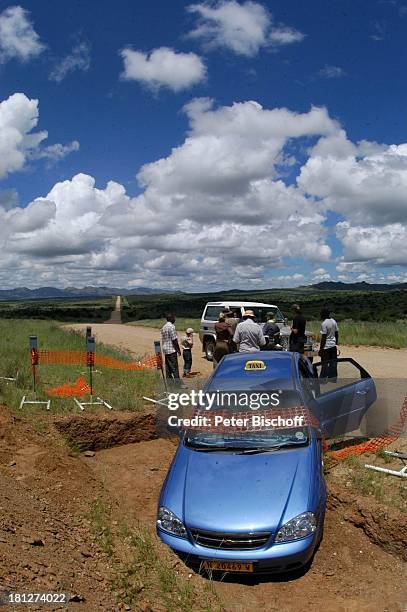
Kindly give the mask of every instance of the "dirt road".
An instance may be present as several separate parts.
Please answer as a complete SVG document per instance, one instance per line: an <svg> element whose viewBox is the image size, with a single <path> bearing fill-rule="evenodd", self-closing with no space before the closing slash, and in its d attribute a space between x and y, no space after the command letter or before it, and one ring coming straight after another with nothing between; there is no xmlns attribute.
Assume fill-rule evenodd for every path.
<svg viewBox="0 0 407 612"><path fill-rule="evenodd" d="M352 357L357 361L375 378L381 378L394 379L407 377L407 349L385 349L373 347L340 346L341 357ZM122 325L93 324L92 329L97 341L129 351L136 357L153 353L153 342L160 339L160 330L151 328ZM195 333L193 353L193 370L199 370L203 376L208 375L212 370L212 364L203 357L200 340ZM88 324L66 325L72 329L85 330Z"/></svg>
<svg viewBox="0 0 407 612"><path fill-rule="evenodd" d="M115 308L112 312L110 320L106 323L113 324L121 324L121 296L117 296L116 299Z"/></svg>

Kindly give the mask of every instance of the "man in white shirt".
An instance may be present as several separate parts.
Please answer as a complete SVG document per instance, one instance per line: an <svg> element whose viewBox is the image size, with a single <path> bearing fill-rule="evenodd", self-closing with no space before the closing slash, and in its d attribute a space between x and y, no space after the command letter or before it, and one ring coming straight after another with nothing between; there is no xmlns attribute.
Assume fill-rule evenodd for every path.
<svg viewBox="0 0 407 612"><path fill-rule="evenodd" d="M322 321L321 328L321 338L319 354L322 364L320 378L325 379L329 378L332 382L336 382L337 378L337 350L338 338L339 336L337 322L331 317L330 312L326 307L321 310L321 317Z"/></svg>
<svg viewBox="0 0 407 612"><path fill-rule="evenodd" d="M178 364L178 358L181 354L180 348L178 342L176 329L174 324L175 322L175 317L172 313L166 316L167 321L161 329L162 349L165 358L166 374L166 378L171 380L175 383L180 382L180 378Z"/></svg>
<svg viewBox="0 0 407 612"><path fill-rule="evenodd" d="M239 323L236 328L233 340L238 346L239 352L253 352L260 351L261 347L265 346L266 342L262 331L259 325L255 321L255 316L253 310L246 310L243 315L243 322Z"/></svg>

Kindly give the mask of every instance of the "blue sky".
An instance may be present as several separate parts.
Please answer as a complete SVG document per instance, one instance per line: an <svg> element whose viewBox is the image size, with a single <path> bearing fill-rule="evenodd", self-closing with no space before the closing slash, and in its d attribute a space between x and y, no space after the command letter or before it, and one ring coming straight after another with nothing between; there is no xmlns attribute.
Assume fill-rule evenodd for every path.
<svg viewBox="0 0 407 612"><path fill-rule="evenodd" d="M0 152L11 159L16 149L23 155L23 163L0 166L0 200L4 207L0 279L7 285L114 284L182 288L186 281L192 290L242 286L262 287L300 284L331 279L385 281L407 280L407 257L405 227L407 205L401 194L407 183L407 151L399 146L406 141L406 51L407 1L324 1L224 2L138 1L41 2L0 3L0 101L12 100L3 111L7 121L28 112L28 100L38 100L38 120L29 133L47 130L48 136L32 147L19 123L25 145L0 141ZM282 135L266 112L280 108L289 109ZM199 98L211 98L213 104L185 113L182 108ZM252 150L259 150L261 170L243 165ZM313 106L325 108L329 121L318 115L316 128L310 113ZM197 167L192 168L185 153L189 134ZM118 183L119 197L105 191L108 181ZM264 123L265 135L254 133L258 120ZM22 26L26 48L15 42ZM235 146L241 147L241 158L230 158ZM73 201L79 193L84 203L79 209ZM201 181L199 175L199 150L203 157ZM277 187L282 202L274 206ZM167 72L162 67L167 60L173 62ZM310 124L303 130L300 115ZM153 61L153 52L165 48ZM115 219L114 232L107 217ZM12 97L20 92L26 99Z"/></svg>

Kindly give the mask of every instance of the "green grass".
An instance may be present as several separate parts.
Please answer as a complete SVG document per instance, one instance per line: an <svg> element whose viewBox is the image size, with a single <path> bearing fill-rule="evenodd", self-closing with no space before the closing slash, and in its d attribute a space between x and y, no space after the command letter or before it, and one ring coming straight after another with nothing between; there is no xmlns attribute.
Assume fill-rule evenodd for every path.
<svg viewBox="0 0 407 612"><path fill-rule="evenodd" d="M103 552L107 554L109 558L113 558L114 547L113 536L110 524L110 511L105 501L100 497L93 501L90 508L89 517L93 533L97 539L100 547Z"/></svg>
<svg viewBox="0 0 407 612"><path fill-rule="evenodd" d="M407 347L407 324L401 321L387 322L344 321L338 323L339 329L339 344L352 345L379 346L399 349ZM316 321L308 321L307 328L315 333L319 341L320 322Z"/></svg>
<svg viewBox="0 0 407 612"><path fill-rule="evenodd" d="M405 512L407 505L407 487L403 479L399 479L389 475L369 470L364 467L365 459L364 457L349 456L343 463L349 470L350 480L355 490L360 494L373 497L378 501L391 507L400 509L401 511ZM385 458L385 464L390 463L389 459L383 452L377 452L377 458ZM395 463L397 471L401 467L401 463ZM376 459L371 462L376 465L381 465Z"/></svg>
<svg viewBox="0 0 407 612"><path fill-rule="evenodd" d="M39 348L54 350L85 350L84 336L72 330L64 330L56 323L37 320L14 320L6 321L0 319L0 376L12 377L19 371L17 382L8 382L0 379L0 402L14 409L18 408L23 395L27 395L27 399L34 399L29 350L29 335L37 335ZM126 371L101 368L101 372L94 372L94 396L100 396L116 409L125 410L138 410L144 403L141 397L155 392L159 376L155 370L141 371ZM38 370L40 379L37 389L37 399L48 399L46 389L68 383L74 383L81 374L88 381L87 367L56 365L39 365ZM79 411L72 398L64 399L52 398L51 412ZM123 360L132 360L129 356L111 347L97 344L96 349L98 353ZM24 412L44 412L44 406L29 406L24 406ZM90 400L85 397L84 401Z"/></svg>
<svg viewBox="0 0 407 612"><path fill-rule="evenodd" d="M378 323L380 322L350 321L339 322L340 344L349 345L360 345L377 346L393 348L407 348L407 323L400 321ZM176 327L179 332L183 332L188 327L192 327L195 332L199 332L200 323L200 319L186 318L179 317L176 321ZM144 319L127 323L130 325L139 325L159 329L164 323L164 319ZM319 341L320 321L311 320L307 322L307 328L314 333Z"/></svg>

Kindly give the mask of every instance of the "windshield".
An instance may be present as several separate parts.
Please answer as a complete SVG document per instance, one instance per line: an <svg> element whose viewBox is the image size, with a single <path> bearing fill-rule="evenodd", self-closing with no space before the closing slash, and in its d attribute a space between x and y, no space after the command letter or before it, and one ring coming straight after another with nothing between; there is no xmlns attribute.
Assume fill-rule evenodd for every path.
<svg viewBox="0 0 407 612"><path fill-rule="evenodd" d="M299 428L297 429L283 430L277 431L271 436L269 432L262 434L258 433L244 434L240 433L230 434L215 434L209 435L202 432L186 435L184 439L184 445L198 450L202 449L225 450L260 450L265 451L286 447L307 445L309 441L309 436L307 428Z"/></svg>
<svg viewBox="0 0 407 612"><path fill-rule="evenodd" d="M280 310L275 307L271 307L264 306L260 307L249 307L254 312L257 322L261 323L265 323L267 320L267 314L272 313L277 321L275 322L284 323L284 317Z"/></svg>
<svg viewBox="0 0 407 612"><path fill-rule="evenodd" d="M229 391L223 395L220 402L209 411L200 410L198 415L206 417L205 426L198 429L186 429L184 441L185 446L198 450L251 451L266 451L280 448L305 445L309 443L309 429L302 416L301 398L296 391L288 390L270 390L266 392L233 392ZM261 396L265 399L266 394L271 400L261 405Z"/></svg>

